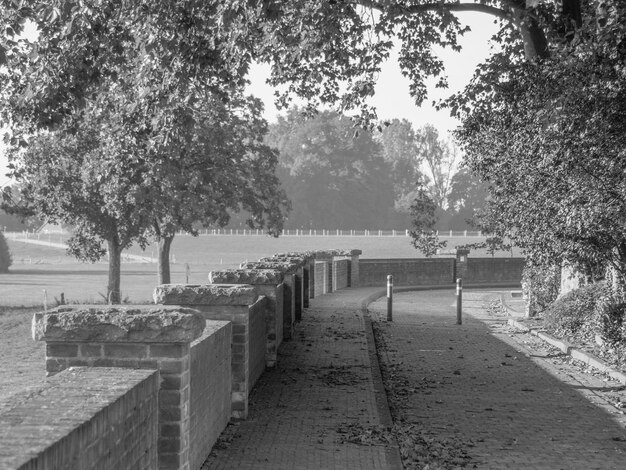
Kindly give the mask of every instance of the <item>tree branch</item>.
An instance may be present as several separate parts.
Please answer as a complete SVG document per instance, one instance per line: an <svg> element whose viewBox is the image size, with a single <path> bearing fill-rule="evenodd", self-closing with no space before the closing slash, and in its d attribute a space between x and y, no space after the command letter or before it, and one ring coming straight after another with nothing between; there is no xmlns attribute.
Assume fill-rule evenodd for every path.
<svg viewBox="0 0 626 470"><path fill-rule="evenodd" d="M506 10L489 5L477 3L434 3L429 3L400 7L398 7L398 12L396 16L403 14L412 14L429 11L435 11L443 9L453 12L471 11L489 14L508 21L512 20L511 12ZM383 12L385 8L391 6L391 4L387 4L383 1L360 0L356 0L355 3L365 7L374 9ZM512 9L520 9L521 7L513 0L502 0Z"/></svg>

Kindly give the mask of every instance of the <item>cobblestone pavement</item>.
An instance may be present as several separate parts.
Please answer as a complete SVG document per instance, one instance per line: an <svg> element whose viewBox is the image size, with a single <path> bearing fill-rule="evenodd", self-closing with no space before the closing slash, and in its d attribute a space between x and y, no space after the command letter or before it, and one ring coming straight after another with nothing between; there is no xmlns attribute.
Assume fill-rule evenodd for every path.
<svg viewBox="0 0 626 470"><path fill-rule="evenodd" d="M484 469L626 469L626 418L619 406L626 401L626 393L620 384L589 373L572 364L557 350L547 347L535 337L518 332L506 326L505 319L491 316L484 307L494 293L466 290L464 294L464 325L456 325L455 294L451 291L409 292L395 295L393 323L385 323L386 301L382 299L370 305L370 313L382 321L376 323L382 345L379 349L384 371L395 385L390 401L394 418L415 424L427 433L431 442L460 442L471 459L468 467Z"/></svg>
<svg viewBox="0 0 626 470"><path fill-rule="evenodd" d="M393 457L398 452L391 443L375 440L381 425L381 415L377 407L375 376L372 372L366 322L360 310L360 301L377 289L347 289L311 300L311 307L304 312L302 321L298 324L295 337L280 347L277 368L265 372L252 392L249 419L229 425L202 468L206 469L290 469L379 469L398 468Z"/></svg>

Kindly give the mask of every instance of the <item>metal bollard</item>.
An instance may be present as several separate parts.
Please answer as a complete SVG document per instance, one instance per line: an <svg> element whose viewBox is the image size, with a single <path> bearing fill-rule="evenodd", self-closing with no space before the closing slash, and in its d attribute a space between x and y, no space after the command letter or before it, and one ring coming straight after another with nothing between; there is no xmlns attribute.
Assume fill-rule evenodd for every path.
<svg viewBox="0 0 626 470"><path fill-rule="evenodd" d="M457 282L457 288L456 292L457 300L457 319L456 324L461 325L462 323L462 294L463 290L462 285L462 279L458 278L456 282Z"/></svg>
<svg viewBox="0 0 626 470"><path fill-rule="evenodd" d="M392 321L392 314L393 292L393 276L388 274L387 279L387 321L390 322Z"/></svg>

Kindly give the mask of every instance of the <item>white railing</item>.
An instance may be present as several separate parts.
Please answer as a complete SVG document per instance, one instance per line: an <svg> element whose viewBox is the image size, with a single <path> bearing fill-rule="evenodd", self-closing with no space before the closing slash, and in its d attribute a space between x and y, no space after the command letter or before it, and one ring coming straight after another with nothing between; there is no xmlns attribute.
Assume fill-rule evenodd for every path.
<svg viewBox="0 0 626 470"><path fill-rule="evenodd" d="M322 229L284 229L281 236L335 236L344 237L348 236L363 237L410 237L409 230L376 230ZM264 230L242 229L205 229L200 231L200 235L255 236L267 234ZM481 237L482 233L479 231L437 231L438 237ZM178 235L184 236L189 234L182 232Z"/></svg>
<svg viewBox="0 0 626 470"><path fill-rule="evenodd" d="M285 229L281 232L283 236L335 236L344 237L348 236L361 237L409 237L409 230L376 230L320 229ZM6 232L3 234L10 239L23 239L38 240L43 242L65 244L70 235L62 233L7 232ZM200 231L200 235L227 236L263 236L267 234L264 230L254 229L204 229ZM450 231L437 231L438 237L482 237L481 231ZM184 232L180 232L176 236L190 236Z"/></svg>

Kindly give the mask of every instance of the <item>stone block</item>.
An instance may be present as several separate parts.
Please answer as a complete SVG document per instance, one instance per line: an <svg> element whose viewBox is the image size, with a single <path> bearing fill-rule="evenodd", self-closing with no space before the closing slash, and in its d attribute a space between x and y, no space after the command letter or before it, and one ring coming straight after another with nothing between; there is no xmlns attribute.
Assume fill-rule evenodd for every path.
<svg viewBox="0 0 626 470"><path fill-rule="evenodd" d="M303 266L307 260L303 257L299 257L295 256L291 257L280 257L275 255L271 257L264 257L259 259L260 262L274 262L295 264L299 266Z"/></svg>
<svg viewBox="0 0 626 470"><path fill-rule="evenodd" d="M315 251L306 251L302 252L293 252L277 253L273 255L273 257L278 258L302 258L307 261L315 258Z"/></svg>
<svg viewBox="0 0 626 470"><path fill-rule="evenodd" d="M209 282L212 284L238 284L261 285L277 285L283 282L283 275L281 271L276 269L239 269L235 270L213 271L209 274Z"/></svg>
<svg viewBox="0 0 626 470"><path fill-rule="evenodd" d="M189 342L200 336L204 328L204 320L194 310L180 307L142 306L64 306L45 312L36 313L33 318L32 327L32 335L34 339L49 342L130 342L134 343L151 342Z"/></svg>
<svg viewBox="0 0 626 470"><path fill-rule="evenodd" d="M227 284L185 285L169 284L165 284L156 287L154 293L154 300L156 304L167 305L217 305L221 306L230 305L250 305L254 304L257 298L256 292L253 287L248 285Z"/></svg>
<svg viewBox="0 0 626 470"><path fill-rule="evenodd" d="M284 274L293 274L299 269L300 265L298 263L294 263L290 261L263 261L247 262L241 263L240 268L243 269L267 269L278 270Z"/></svg>

